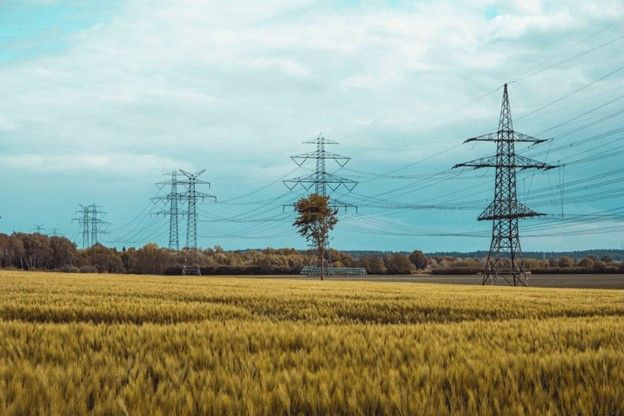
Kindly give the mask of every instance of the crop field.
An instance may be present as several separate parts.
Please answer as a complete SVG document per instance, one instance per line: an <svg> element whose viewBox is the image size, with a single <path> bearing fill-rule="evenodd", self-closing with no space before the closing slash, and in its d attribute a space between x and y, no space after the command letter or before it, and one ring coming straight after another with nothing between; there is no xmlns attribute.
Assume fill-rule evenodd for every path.
<svg viewBox="0 0 624 416"><path fill-rule="evenodd" d="M341 414L464 415L472 414L537 415L624 415L624 292L615 290L523 288L369 282L203 277L198 278L5 272L0 273L0 414L188 415L201 414Z"/></svg>

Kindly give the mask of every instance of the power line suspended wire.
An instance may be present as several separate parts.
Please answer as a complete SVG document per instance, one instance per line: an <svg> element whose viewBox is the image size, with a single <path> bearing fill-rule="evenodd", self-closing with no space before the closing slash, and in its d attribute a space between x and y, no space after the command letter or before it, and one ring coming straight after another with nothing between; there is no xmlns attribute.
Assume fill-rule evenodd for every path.
<svg viewBox="0 0 624 416"><path fill-rule="evenodd" d="M408 208L410 206L402 202L379 198L366 196L353 193L353 196L361 198L358 200L372 201L369 203L361 203L362 206L376 207L380 207L379 204L388 204L387 207L390 208L392 204L396 204L398 209ZM425 205L448 195L458 195L459 193L468 191L482 185L478 183L476 186L466 187L461 190L456 192L452 192L433 198L412 205L413 208L443 208L438 205L429 207ZM614 130L604 133L579 141L579 143L583 143L603 138L617 133L624 130L624 128ZM458 206L448 206L447 209L475 209L475 205L467 205L465 203ZM613 152L607 152L594 157L593 155L592 159L596 159L601 156L611 156ZM574 144L565 144L552 150L557 150L571 146ZM483 203L484 200L478 200L474 201L469 201L469 204L479 203ZM578 128L560 135L563 136L579 130ZM583 128L597 124L597 121L583 126ZM402 196L410 192L404 192L393 197ZM552 191L552 186L547 188L542 188L541 191L545 189ZM461 198L455 198L449 201L444 202L453 202ZM399 189L403 189L407 186L403 186L392 191L395 192ZM488 189L477 193L482 194L488 192ZM412 191L416 191L425 187L421 187ZM542 155L545 152L535 152ZM424 205L419 207L416 205ZM612 117L612 115L606 117ZM560 138L558 136L554 138Z"/></svg>
<svg viewBox="0 0 624 416"><path fill-rule="evenodd" d="M621 95L599 106L593 108L574 117L556 125L533 134L532 135L536 136L540 136L546 132L547 132L565 125L577 120L578 119L595 111L603 108L611 104L624 98L624 95Z"/></svg>
<svg viewBox="0 0 624 416"><path fill-rule="evenodd" d="M586 125L576 128L564 134L558 136L558 138L575 133L589 127L613 117L619 114L620 112L612 114L602 118L597 121L591 123L587 123ZM414 184L408 184L410 185L403 186L375 195L371 197L363 197L369 200L374 197L379 203L379 197L382 196L387 195L398 192L409 187L414 186ZM577 116L575 116L572 120L577 118L596 110L594 109ZM616 100L612 100L608 103L598 107L601 108L613 102L622 97L618 97ZM540 110L539 109L532 112L534 113ZM548 129L549 130L557 126L555 126ZM399 195L403 195L407 193L402 193ZM564 123L560 123L559 125L566 124ZM438 153L440 154L445 152L445 151ZM430 178L433 179L434 175ZM439 184L439 181L435 182ZM440 172L445 173L446 171ZM566 123L570 121L569 119ZM416 183L423 182L420 181ZM545 108L546 106L541 107ZM391 202L395 203L396 201Z"/></svg>
<svg viewBox="0 0 624 416"><path fill-rule="evenodd" d="M296 199L290 198L285 201L279 202L285 197L290 195L290 192L287 192L282 195L276 198L272 198L271 202L243 212L229 217L224 217L223 221L231 221L248 220L260 218L260 216L264 215L274 209L281 208L286 204L291 203ZM205 213L200 212L200 219L205 219L206 215Z"/></svg>
<svg viewBox="0 0 624 416"><path fill-rule="evenodd" d="M617 72L623 68L620 68L608 74L577 90L567 94L560 98L527 114L521 118L527 117L532 114L534 114L572 95ZM555 66L569 61L606 45L614 42L624 36L618 38L584 52L573 57L549 66L538 71L530 74L522 78L534 75L539 72L549 69ZM553 129L569 123L599 109L597 108L577 116L571 120L552 127L545 131L549 131ZM600 106L599 108L602 108L611 103L623 97L618 97L618 98ZM605 152L604 152L594 157L594 158L598 157L605 156ZM612 151L607 154L613 154ZM396 190L392 191L396 193ZM550 189L552 189L551 185Z"/></svg>
<svg viewBox="0 0 624 416"><path fill-rule="evenodd" d="M546 71L562 64L566 63L597 50L614 43L624 38L624 34L615 38L603 43L599 45L586 50L571 57L550 65L527 74L516 79L509 83L515 83L528 78Z"/></svg>
<svg viewBox="0 0 624 416"><path fill-rule="evenodd" d="M253 226L230 232L221 234L209 235L203 235L202 238L245 238L254 237L258 233L265 232L281 227L284 223L263 223L259 224L254 224Z"/></svg>
<svg viewBox="0 0 624 416"><path fill-rule="evenodd" d="M539 69L533 71L529 71L511 82L517 82L525 79L552 68L568 61L575 59L588 53L594 50L603 47L599 45L598 47L587 50L580 53L566 60L553 65L548 64L567 51L563 50L554 56L544 61L538 65ZM610 23L599 30L590 34L586 37L574 44L571 49L574 49L611 28L621 23L623 19L620 18L615 21ZM543 68L544 65L549 65L548 68Z"/></svg>
<svg viewBox="0 0 624 416"><path fill-rule="evenodd" d="M276 183L280 183L283 179L289 176L301 168L301 166L297 166L277 179L261 187L246 193L227 199L223 200L217 203L224 204L229 204L257 193L270 187L276 184ZM272 200L274 199L269 199Z"/></svg>
<svg viewBox="0 0 624 416"><path fill-rule="evenodd" d="M367 172L365 173L371 176L368 180L361 181L360 183L364 183L380 179L396 176L392 174L445 153L458 147L462 144L457 144L435 154L384 173L378 174ZM516 81L523 79L566 62L605 46L618 40L624 36L622 36L604 43L567 59L554 64L517 79ZM279 181L279 179L259 189L229 200L224 201L224 203L230 202L241 199L245 197L268 187ZM453 113L454 114L465 109L486 97L492 94L500 88L499 86L498 88L479 97L468 105ZM569 94L556 101L551 103L524 116L525 117L549 106L571 95L575 92ZM618 71L614 71L613 73L607 75L601 79L603 79ZM390 193L395 192L395 190L389 191L387 192ZM581 89L587 88L590 84Z"/></svg>
<svg viewBox="0 0 624 416"><path fill-rule="evenodd" d="M524 234L524 237L529 238L557 237L576 236L599 235L604 234L619 233L624 231L624 226L610 226L608 227L601 227L588 230L579 230L563 231L551 233L547 233L531 234L533 233Z"/></svg>
<svg viewBox="0 0 624 416"><path fill-rule="evenodd" d="M159 224L154 222L151 222L132 233L128 233L120 237L108 240L107 243L114 244L130 244L138 242L143 242L147 239L143 238L150 233L158 232L161 231Z"/></svg>
<svg viewBox="0 0 624 416"><path fill-rule="evenodd" d="M579 88L576 89L548 103L534 110L527 113L520 117L515 119L515 121L519 121L524 119L557 103L560 102L569 97L609 77L624 69L624 65L607 74L595 79Z"/></svg>
<svg viewBox="0 0 624 416"><path fill-rule="evenodd" d="M373 177L381 179L404 179L408 180L417 179L428 179L436 176L440 174L440 172L427 173L417 174L391 175L381 174L373 172L343 167L336 172L344 170L350 172L350 177L358 177L360 178ZM379 176L383 176L383 178L379 178Z"/></svg>

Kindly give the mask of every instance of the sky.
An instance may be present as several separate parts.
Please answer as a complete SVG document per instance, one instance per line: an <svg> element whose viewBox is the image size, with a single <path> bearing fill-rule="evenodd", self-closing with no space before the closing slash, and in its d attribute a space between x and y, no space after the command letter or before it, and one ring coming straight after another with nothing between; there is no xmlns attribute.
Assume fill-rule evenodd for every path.
<svg viewBox="0 0 624 416"><path fill-rule="evenodd" d="M521 221L524 250L547 251L622 247L624 228L618 184L624 172L619 172L624 84L624 19L624 2L611 0L521 1L315 1L307 0L225 1L106 1L0 0L0 232L32 232L35 223L80 243L80 226L73 219L80 204L98 203L106 212L107 232L100 241L119 247L155 242L168 245L168 218L154 214L168 207L151 199L168 191L155 185L174 169L205 171L201 177L212 184L197 187L218 199L199 203L199 246L235 249L262 247L306 247L291 225L294 214L288 205L307 192L302 189L289 192L281 180L311 174L314 164L295 165L290 156L314 150L305 142L321 134L340 143L328 149L352 158L344 168L328 161L328 171L360 182L352 193L339 188L332 196L359 207L342 212L330 244L338 249L379 250L471 251L488 249L491 223L475 219L493 197L494 171L451 169L455 164L495 153L494 143L461 144L464 139L497 130L503 83L508 83L515 130L549 140L537 146L517 145L518 153L564 167L544 172L518 172L518 196L546 217ZM180 235L184 245L185 227L182 217Z"/></svg>

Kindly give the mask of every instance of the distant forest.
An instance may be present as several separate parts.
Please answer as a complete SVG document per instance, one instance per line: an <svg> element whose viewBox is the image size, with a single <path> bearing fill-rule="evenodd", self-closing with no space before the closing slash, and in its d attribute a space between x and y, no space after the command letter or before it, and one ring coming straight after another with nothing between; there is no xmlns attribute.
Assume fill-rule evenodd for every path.
<svg viewBox="0 0 624 416"><path fill-rule="evenodd" d="M151 243L139 248L109 248L99 244L84 250L77 248L75 244L65 237L51 237L41 234L14 233L10 235L0 234L0 268L70 272L152 274L181 275L187 250L175 251ZM410 274L476 274L483 270L487 253L480 252L469 255L465 253L448 253L426 254L418 250L410 252L344 252L329 250L333 267L364 267L369 274L405 275ZM213 248L199 250L198 255L202 273L208 275L249 274L253 275L272 274L298 274L314 257L312 253L291 248L227 251L217 246ZM528 257L524 260L528 269L534 273L624 273L623 253L618 250L596 250L551 256Z"/></svg>

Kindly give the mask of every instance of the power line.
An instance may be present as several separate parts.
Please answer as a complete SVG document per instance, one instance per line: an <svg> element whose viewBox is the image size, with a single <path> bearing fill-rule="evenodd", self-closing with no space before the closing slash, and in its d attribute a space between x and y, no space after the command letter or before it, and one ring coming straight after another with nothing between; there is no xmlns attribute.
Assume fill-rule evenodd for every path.
<svg viewBox="0 0 624 416"><path fill-rule="evenodd" d="M74 221L76 221L82 226L82 248L85 249L93 246L99 243L99 236L107 233L103 230L100 227L109 223L101 219L101 216L107 214L96 204L84 205L80 204L80 209L75 212L81 216L74 218Z"/></svg>
<svg viewBox="0 0 624 416"><path fill-rule="evenodd" d="M624 35L622 35L596 46L579 53L571 57L537 70L520 77L510 82L510 84L517 82L541 73L560 65L566 63L597 50L614 43L615 42L624 38Z"/></svg>
<svg viewBox="0 0 624 416"><path fill-rule="evenodd" d="M530 143L541 143L545 141L514 131L513 126L509 101L507 84L505 84L498 128L497 132L467 139L465 142L483 141L496 143L497 149L496 155L458 164L453 167L471 167L476 169L490 167L496 169L494 200L483 212L478 218L479 221L488 220L493 222L491 243L489 252L486 262L483 284L492 284L498 277L502 277L510 284L515 286L519 284L526 285L527 274L522 257L518 223L518 219L534 217L544 215L535 211L518 201L517 195L516 170L532 169L548 170L556 167L551 165L515 154L515 143L519 142Z"/></svg>
<svg viewBox="0 0 624 416"><path fill-rule="evenodd" d="M197 275L201 274L197 246L197 202L206 200L207 199L216 201L216 196L196 190L197 185L206 185L210 188L210 183L198 178L206 171L203 170L193 173L183 170L179 171L187 178L177 183L186 186L185 192L180 195L180 200L186 202L187 206L185 213L187 217L186 232L186 254L183 269L183 274L188 275L193 274Z"/></svg>
<svg viewBox="0 0 624 416"><path fill-rule="evenodd" d="M528 117L565 99L593 85L624 69L624 66L621 66L605 75L593 80L590 82L546 104L519 117L516 121L519 121Z"/></svg>
<svg viewBox="0 0 624 416"><path fill-rule="evenodd" d="M164 201L169 203L168 209L154 212L157 215L164 215L169 217L169 240L168 245L169 249L179 251L179 226L178 221L180 213L178 205L182 196L178 191L178 185L183 184L178 178L178 171L174 170L170 172L171 179L159 182L156 185L161 188L169 184L170 188L169 193L163 196L157 196L151 199L154 201Z"/></svg>
<svg viewBox="0 0 624 416"><path fill-rule="evenodd" d="M356 181L327 172L326 160L333 160L338 166L343 167L350 161L349 157L326 151L326 145L336 145L339 143L326 138L320 134L316 139L309 141L304 141L303 144L312 144L317 147L314 151L292 156L291 159L300 167L309 160L315 161L315 171L311 174L303 176L287 179L283 181L286 187L290 190L300 187L307 191L311 191L313 188L315 194L325 197L329 197L329 191L336 191L341 188L350 193L358 184ZM316 242L315 250L320 253L318 266L321 274L321 279L323 278L327 260L325 259L325 255L329 253L328 247L329 241L328 231L325 231L321 242ZM328 204L335 210L344 209L345 211L352 207L357 211L357 206L331 197Z"/></svg>

